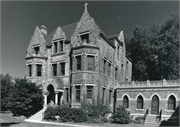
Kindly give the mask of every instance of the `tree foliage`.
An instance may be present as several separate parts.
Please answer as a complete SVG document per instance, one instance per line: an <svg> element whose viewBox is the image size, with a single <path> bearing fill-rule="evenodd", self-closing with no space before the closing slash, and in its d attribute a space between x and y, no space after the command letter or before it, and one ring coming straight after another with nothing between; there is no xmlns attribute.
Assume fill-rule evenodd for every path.
<svg viewBox="0 0 180 127"><path fill-rule="evenodd" d="M138 26L134 29L132 38L126 38L127 56L132 62L132 76L133 80L137 80L141 81L148 80L156 80L169 79L167 80L174 79L178 79L179 77L179 15L178 10L177 12L173 12L170 16L167 17L163 23L159 25L155 24L150 28L146 29L144 29Z"/></svg>
<svg viewBox="0 0 180 127"><path fill-rule="evenodd" d="M116 112L117 113L113 114L113 123L125 124L129 124L131 122L130 113L127 111L126 110L124 107L119 105L119 107L117 107Z"/></svg>
<svg viewBox="0 0 180 127"><path fill-rule="evenodd" d="M15 78L13 82L12 81L12 77L7 74L6 76L1 75L1 82L2 86L1 91L1 98L3 101L4 102L0 105L6 110L6 109L10 110L13 114L15 116L19 116L24 115L22 116L28 117L32 115L41 109L42 109L43 105L43 97L42 90L39 88L42 86L36 86L36 84L29 81L25 78Z"/></svg>
<svg viewBox="0 0 180 127"><path fill-rule="evenodd" d="M2 74L0 75L1 85L1 111L7 111L9 106L8 103L8 99L7 101L9 94L10 96L10 92L13 86L13 84L12 80L13 80L11 76L8 74L4 75Z"/></svg>

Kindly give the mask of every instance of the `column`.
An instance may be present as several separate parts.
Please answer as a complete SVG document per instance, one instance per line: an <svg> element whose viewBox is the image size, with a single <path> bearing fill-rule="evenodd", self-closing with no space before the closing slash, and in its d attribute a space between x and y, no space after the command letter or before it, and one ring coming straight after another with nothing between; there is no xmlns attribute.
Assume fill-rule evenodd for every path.
<svg viewBox="0 0 180 127"><path fill-rule="evenodd" d="M48 91L44 91L44 106L47 106L47 97L49 93Z"/></svg>
<svg viewBox="0 0 180 127"><path fill-rule="evenodd" d="M55 105L58 105L58 91L55 91Z"/></svg>

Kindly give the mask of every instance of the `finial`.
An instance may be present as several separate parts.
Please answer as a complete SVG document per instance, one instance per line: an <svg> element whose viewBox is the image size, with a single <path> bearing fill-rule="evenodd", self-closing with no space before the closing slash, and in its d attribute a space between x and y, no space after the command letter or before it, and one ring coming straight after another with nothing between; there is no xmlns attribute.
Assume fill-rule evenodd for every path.
<svg viewBox="0 0 180 127"><path fill-rule="evenodd" d="M87 1L84 6L85 6L85 10L87 10L87 5L88 7Z"/></svg>

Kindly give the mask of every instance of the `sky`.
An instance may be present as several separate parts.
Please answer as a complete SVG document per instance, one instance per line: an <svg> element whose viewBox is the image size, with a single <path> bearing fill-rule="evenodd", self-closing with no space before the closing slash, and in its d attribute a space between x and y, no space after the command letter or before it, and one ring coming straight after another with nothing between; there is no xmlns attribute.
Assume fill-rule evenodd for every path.
<svg viewBox="0 0 180 127"><path fill-rule="evenodd" d="M23 1L1 1L1 48L0 73L3 74L9 73L13 77L25 77L25 57L26 51L36 26L46 25L49 34L50 33L59 26L62 26L71 23L79 21L83 13L84 9L84 5L86 1ZM154 23L160 24L174 11L179 10L179 1L87 1L88 5L88 12L95 20L107 36L119 34L123 29L125 37L131 37L135 26L140 26L143 28L147 28L151 27Z"/></svg>

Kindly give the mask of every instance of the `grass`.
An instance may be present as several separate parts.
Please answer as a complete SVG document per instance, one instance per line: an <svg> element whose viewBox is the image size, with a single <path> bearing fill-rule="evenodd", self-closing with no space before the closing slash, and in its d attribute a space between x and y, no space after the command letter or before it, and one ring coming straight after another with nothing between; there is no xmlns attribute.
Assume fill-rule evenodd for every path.
<svg viewBox="0 0 180 127"><path fill-rule="evenodd" d="M54 125L50 124L36 123L26 122L22 120L15 119L13 118L11 113L1 113L0 116L0 122L2 127L70 127L72 126L64 125ZM121 124L105 123L76 123L66 122L62 122L65 124L77 125L81 126L85 126L100 127L118 127L116 126L121 127L143 127L143 125L139 124L132 123L130 124Z"/></svg>

